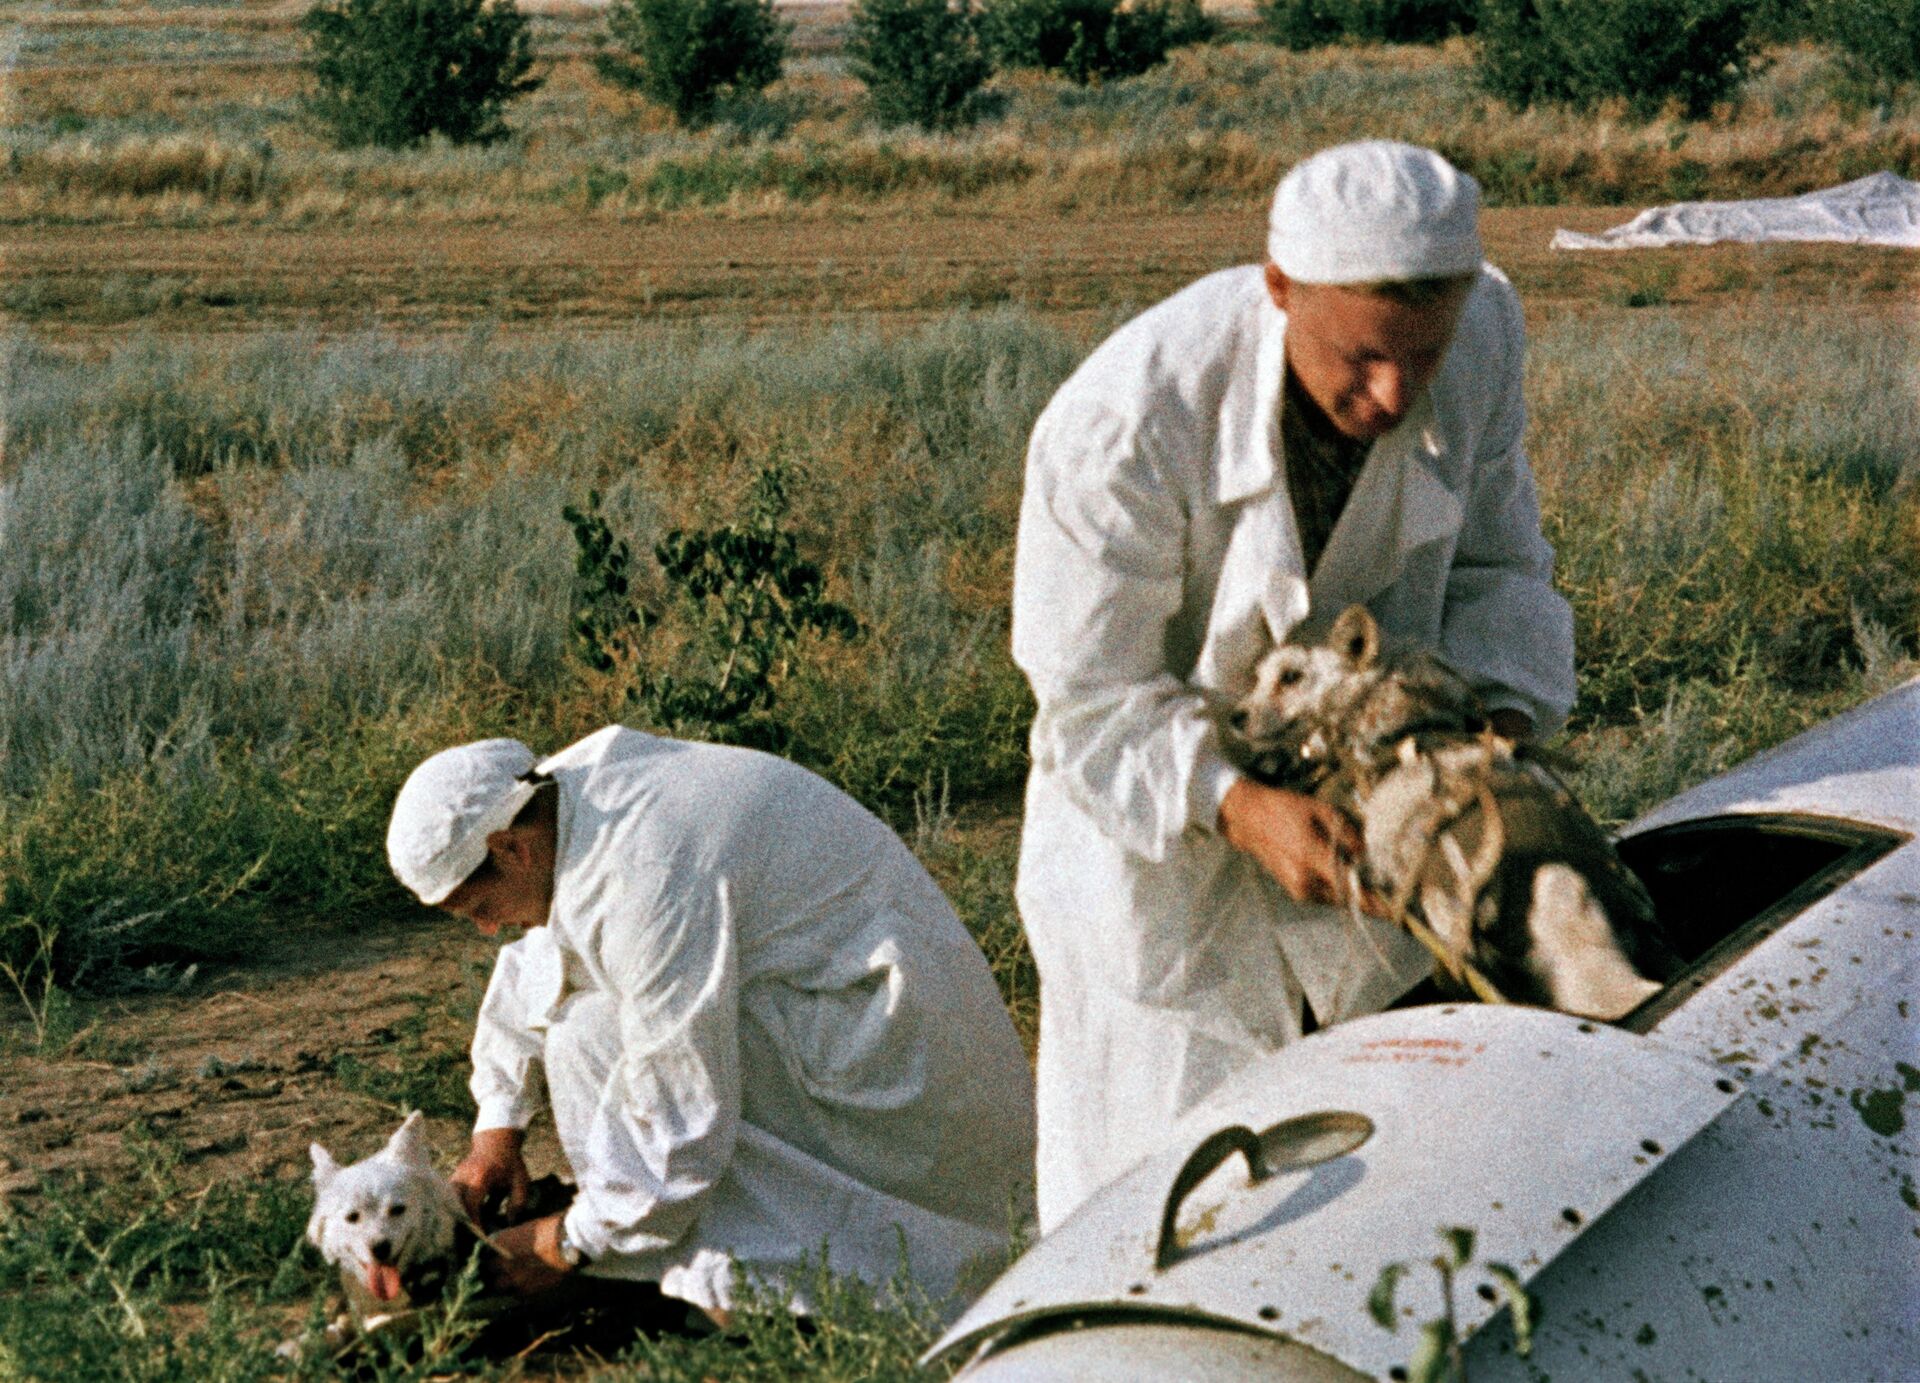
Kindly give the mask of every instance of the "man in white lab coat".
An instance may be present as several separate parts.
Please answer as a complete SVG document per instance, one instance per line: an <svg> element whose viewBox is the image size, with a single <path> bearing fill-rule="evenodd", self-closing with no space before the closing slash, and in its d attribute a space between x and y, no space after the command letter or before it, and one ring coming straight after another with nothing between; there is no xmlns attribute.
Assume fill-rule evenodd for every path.
<svg viewBox="0 0 1920 1383"><path fill-rule="evenodd" d="M824 780L784 760L750 750L680 742L611 726L540 762L517 740L489 740L437 753L414 771L397 799L387 845L395 874L425 902L471 920L489 935L503 925L527 930L501 952L474 1033L472 1089L479 1108L471 1150L452 1178L468 1204L525 1197L524 1129L546 1105L578 1188L570 1210L495 1234L499 1285L539 1295L575 1272L645 1281L722 1319L732 1306L736 1268L780 1285L806 1311L803 1257L885 1289L904 1272L938 1305L1002 1254L1030 1203L1033 1095L1025 1058L984 958L932 880L888 827Z"/></svg>
<svg viewBox="0 0 1920 1383"><path fill-rule="evenodd" d="M1523 442L1522 315L1510 284L1481 258L1476 184L1430 151L1375 141L1325 151L1294 168L1275 194L1266 264L1214 273L1131 321L1099 347L1057 393L1033 430L1015 563L1013 650L1038 699L1017 897L1041 977L1038 1195L1042 1231L1055 1227L1086 1195L1153 1151L1173 1120L1239 1067L1319 1025L1380 1008L1427 973L1427 953L1384 923L1356 923L1339 903L1354 831L1330 807L1247 780L1221 755L1216 710L1250 689L1257 659L1288 633L1323 627L1349 603L1368 604L1389 642L1437 651L1485 693L1506 733L1552 733L1573 699L1571 611L1555 590Z"/></svg>

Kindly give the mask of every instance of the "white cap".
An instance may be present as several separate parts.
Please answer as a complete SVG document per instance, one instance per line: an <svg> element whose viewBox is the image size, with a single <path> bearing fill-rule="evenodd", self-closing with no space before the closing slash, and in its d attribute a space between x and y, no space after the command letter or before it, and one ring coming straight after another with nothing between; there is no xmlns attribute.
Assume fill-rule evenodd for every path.
<svg viewBox="0 0 1920 1383"><path fill-rule="evenodd" d="M427 905L439 905L487 858L487 836L508 826L537 790L538 782L527 781L536 762L534 754L517 739L482 740L441 751L420 764L407 779L397 797L387 836L388 858L395 875Z"/></svg>
<svg viewBox="0 0 1920 1383"><path fill-rule="evenodd" d="M1313 284L1397 282L1470 273L1479 270L1483 256L1478 228L1479 190L1477 182L1431 150L1392 141L1366 141L1327 148L1295 165L1278 185L1270 214L1268 256L1291 280Z"/></svg>

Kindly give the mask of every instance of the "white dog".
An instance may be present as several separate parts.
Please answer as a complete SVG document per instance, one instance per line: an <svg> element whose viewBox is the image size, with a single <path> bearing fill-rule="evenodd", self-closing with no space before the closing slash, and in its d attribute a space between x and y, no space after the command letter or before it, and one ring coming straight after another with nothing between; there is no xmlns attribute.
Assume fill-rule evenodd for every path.
<svg viewBox="0 0 1920 1383"><path fill-rule="evenodd" d="M421 1301L427 1281L442 1282L455 1263L456 1237L466 1221L453 1186L433 1168L421 1112L411 1112L380 1152L343 1168L320 1143L310 1145L316 1199L306 1237L339 1272L353 1324L362 1330L371 1329Z"/></svg>

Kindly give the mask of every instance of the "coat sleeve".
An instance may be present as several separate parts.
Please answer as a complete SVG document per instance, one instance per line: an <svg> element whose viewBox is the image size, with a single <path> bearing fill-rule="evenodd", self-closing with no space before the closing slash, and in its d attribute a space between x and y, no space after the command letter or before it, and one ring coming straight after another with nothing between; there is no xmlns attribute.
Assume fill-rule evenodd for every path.
<svg viewBox="0 0 1920 1383"><path fill-rule="evenodd" d="M1189 524L1185 498L1157 461L1161 448L1138 417L1107 406L1087 407L1061 397L1041 416L1030 446L1014 572L1013 654L1037 696L1032 748L1036 769L1054 775L1077 805L1111 837L1142 857L1159 861L1189 826L1214 830L1221 798L1237 774L1221 754L1215 725L1200 694L1169 670L1168 628L1181 609Z"/></svg>
<svg viewBox="0 0 1920 1383"><path fill-rule="evenodd" d="M545 1100L540 1060L544 1042L529 1024L532 1010L539 1003L540 965L534 946L547 938L534 934L501 948L478 1015L471 1051L473 1071L468 1084L478 1109L474 1132L503 1128L524 1129Z"/></svg>
<svg viewBox="0 0 1920 1383"><path fill-rule="evenodd" d="M1442 654L1472 682L1492 706L1526 711L1543 737L1563 726L1575 696L1571 607L1552 585L1554 551L1543 535L1534 479L1524 450L1525 406L1523 392L1524 327L1517 298L1503 279L1498 281L1498 349L1504 356L1497 398L1474 458L1464 520L1447 584L1442 622Z"/></svg>
<svg viewBox="0 0 1920 1383"><path fill-rule="evenodd" d="M602 928L599 960L615 998L618 1056L591 1123L584 1166L574 1167L579 1192L566 1220L569 1235L591 1259L648 1252L678 1241L698 1219L703 1199L725 1174L731 1161L741 1113L735 937L725 890L715 882L665 864L641 887L620 889L619 912Z"/></svg>

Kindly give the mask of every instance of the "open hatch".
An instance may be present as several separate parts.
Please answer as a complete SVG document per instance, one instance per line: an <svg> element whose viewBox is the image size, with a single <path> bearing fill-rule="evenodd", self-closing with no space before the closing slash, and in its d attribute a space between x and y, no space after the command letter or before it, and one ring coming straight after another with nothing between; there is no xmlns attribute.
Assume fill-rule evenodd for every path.
<svg viewBox="0 0 1920 1383"><path fill-rule="evenodd" d="M1683 822L1619 840L1620 857L1645 883L1672 946L1686 966L1661 992L1620 1023L1631 1030L1646 1031L1757 944L1909 839L1901 832L1848 820L1799 814L1741 814Z"/></svg>

